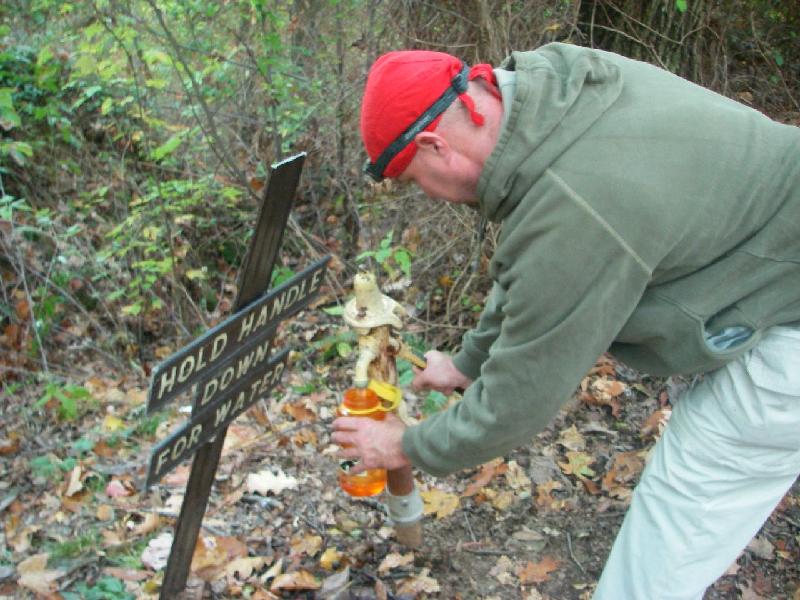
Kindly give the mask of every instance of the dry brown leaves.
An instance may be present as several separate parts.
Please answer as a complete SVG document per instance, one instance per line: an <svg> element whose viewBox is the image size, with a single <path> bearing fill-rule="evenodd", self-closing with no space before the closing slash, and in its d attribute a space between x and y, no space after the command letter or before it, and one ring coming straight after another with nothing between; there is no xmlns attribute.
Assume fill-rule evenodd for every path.
<svg viewBox="0 0 800 600"><path fill-rule="evenodd" d="M636 479L644 467L645 463L645 457L647 452L642 450L634 450L636 451L623 452L615 455L611 466L603 477L601 482L602 490L614 497L628 501L632 494L632 489Z"/></svg>
<svg viewBox="0 0 800 600"><path fill-rule="evenodd" d="M442 519L447 517L454 513L460 506L459 498L457 495L434 488L420 493L424 503L424 515L435 514L437 519Z"/></svg>
<svg viewBox="0 0 800 600"><path fill-rule="evenodd" d="M548 580L551 572L555 571L561 563L550 556L545 556L542 560L537 563L529 562L523 568L518 571L519 582L524 585L536 583L542 583Z"/></svg>

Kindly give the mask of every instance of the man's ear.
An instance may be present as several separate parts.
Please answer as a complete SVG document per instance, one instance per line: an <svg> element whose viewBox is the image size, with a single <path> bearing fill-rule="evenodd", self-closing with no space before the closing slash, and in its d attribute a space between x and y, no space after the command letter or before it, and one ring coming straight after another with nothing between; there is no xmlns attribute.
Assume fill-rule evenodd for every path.
<svg viewBox="0 0 800 600"><path fill-rule="evenodd" d="M450 150L449 145L445 139L445 138L435 132L423 131L418 134L414 137L414 141L417 146L418 151L428 151L437 154L446 155Z"/></svg>

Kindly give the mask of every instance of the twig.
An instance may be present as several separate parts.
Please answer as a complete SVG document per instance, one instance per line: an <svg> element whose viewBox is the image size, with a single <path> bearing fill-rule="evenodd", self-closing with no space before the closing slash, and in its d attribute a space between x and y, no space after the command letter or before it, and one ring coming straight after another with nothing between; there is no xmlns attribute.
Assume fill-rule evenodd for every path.
<svg viewBox="0 0 800 600"><path fill-rule="evenodd" d="M511 554L515 554L516 551L501 550L487 549L481 549L463 548L462 546L462 550L469 553L477 555L500 556Z"/></svg>
<svg viewBox="0 0 800 600"><path fill-rule="evenodd" d="M568 549L570 556L572 560L578 567L584 576L587 576L587 572L582 565L578 560L574 554L572 545L571 536L569 531L567 531L566 534Z"/></svg>
<svg viewBox="0 0 800 600"><path fill-rule="evenodd" d="M463 511L462 513L464 517L465 522L472 541L477 543L477 539L472 528L466 511Z"/></svg>

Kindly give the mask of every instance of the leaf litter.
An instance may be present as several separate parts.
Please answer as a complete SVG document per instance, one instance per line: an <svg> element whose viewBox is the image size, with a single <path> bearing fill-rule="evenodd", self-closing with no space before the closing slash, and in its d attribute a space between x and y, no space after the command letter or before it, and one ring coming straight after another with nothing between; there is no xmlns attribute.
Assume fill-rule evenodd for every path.
<svg viewBox="0 0 800 600"><path fill-rule="evenodd" d="M245 596L259 600L311 594L324 599L347 593L366 598L524 598L542 600L589 598L650 447L668 425L670 388L652 380L632 379L608 357L602 357L576 390L575 398L531 444L479 467L438 480L416 472L425 505L425 547L412 552L396 543L380 499L352 500L337 489L335 456L327 452L338 391L348 384L350 364L342 358L322 365L312 354L307 361L296 363L271 398L257 404L231 426L192 564L191 581L196 589L223 597ZM5 539L14 575L0 580L0 594L23 597L51 594L79 579L95 586L101 577L115 578L136 597L155 597L167 559L189 472L188 463L180 465L147 493L139 484L151 446L187 417L176 410L168 411L150 433L129 433L142 423L143 382L104 376L99 373L84 383L107 408L68 425L56 421L38 436L65 442L42 453L28 436L9 430L0 432L0 453L5 459L3 481L15 481L15 487L0 487ZM733 594L778 594L767 577L756 579L755 572L783 573L783 580L796 580L800 539L800 490L793 488L766 527L709 593L710 600L721 600ZM318 321L319 336L335 335L338 324ZM304 326L302 336L314 340L313 328ZM422 418L418 406L410 404L411 417Z"/></svg>

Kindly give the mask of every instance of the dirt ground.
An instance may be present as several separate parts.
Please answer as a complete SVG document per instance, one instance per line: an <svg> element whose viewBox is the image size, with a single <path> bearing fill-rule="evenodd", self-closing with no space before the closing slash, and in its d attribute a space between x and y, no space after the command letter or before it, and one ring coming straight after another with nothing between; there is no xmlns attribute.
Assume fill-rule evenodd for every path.
<svg viewBox="0 0 800 600"><path fill-rule="evenodd" d="M590 598L645 459L668 415L670 401L685 383L646 378L607 359L601 360L548 429L500 461L439 479L417 474L426 505L423 548L412 552L396 544L379 497L357 501L338 490L329 428L352 362L341 358L329 361L312 352L295 356L292 369L272 398L243 415L231 426L203 525L201 541L234 550L229 555L198 551L184 598L325 598L342 600L420 598L465 599L585 600ZM3 440L17 440L17 447L2 456L0 498L4 527L0 541L0 599L21 598L156 598L164 564L145 557L159 537L171 534L190 468L184 463L148 492L140 486L153 445L187 417L176 410L153 433L121 439L112 448L106 429L110 413L131 424L141 420L144 389L111 374L94 376L94 395L107 397L101 412L88 414L77 424L36 417L24 405L7 402L2 408ZM800 483L796 483L747 549L705 596L706 600L800 600ZM61 477L41 475L41 456L58 460L77 459ZM323 323L307 324L290 335L309 340L322 338L336 329ZM45 554L48 566L24 582L23 567ZM117 595L104 594L98 586L110 577L125 589ZM410 413L418 416L423 398L408 393ZM93 450L76 453L76 440L91 438ZM75 539L89 541L74 549Z"/></svg>

